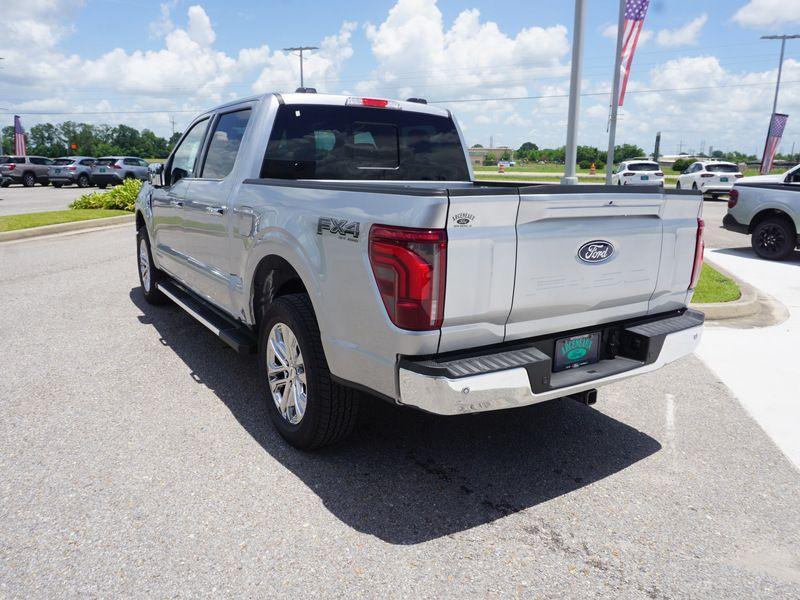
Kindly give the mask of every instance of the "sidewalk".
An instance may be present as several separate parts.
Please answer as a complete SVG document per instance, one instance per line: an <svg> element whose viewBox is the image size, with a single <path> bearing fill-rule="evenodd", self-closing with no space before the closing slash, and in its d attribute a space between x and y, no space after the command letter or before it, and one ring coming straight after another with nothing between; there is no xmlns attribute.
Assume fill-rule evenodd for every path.
<svg viewBox="0 0 800 600"><path fill-rule="evenodd" d="M783 303L790 312L789 319L778 325L761 328L743 329L724 326L724 322L715 327L707 326L697 354L735 394L745 408L796 466L800 469L800 252L793 259L785 262L773 262L760 259L749 249L708 250L706 256L741 279Z"/></svg>

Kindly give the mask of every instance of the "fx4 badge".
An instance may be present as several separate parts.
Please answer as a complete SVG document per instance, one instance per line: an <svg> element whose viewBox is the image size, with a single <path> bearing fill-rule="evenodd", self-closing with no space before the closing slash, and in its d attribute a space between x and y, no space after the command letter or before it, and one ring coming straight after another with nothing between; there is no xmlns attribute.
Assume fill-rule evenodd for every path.
<svg viewBox="0 0 800 600"><path fill-rule="evenodd" d="M359 237L360 227L360 222L350 221L346 219L340 219L329 217L320 217L318 221L317 230L317 235L322 235L325 230L331 234L336 235L343 239L350 239L350 241L357 241Z"/></svg>

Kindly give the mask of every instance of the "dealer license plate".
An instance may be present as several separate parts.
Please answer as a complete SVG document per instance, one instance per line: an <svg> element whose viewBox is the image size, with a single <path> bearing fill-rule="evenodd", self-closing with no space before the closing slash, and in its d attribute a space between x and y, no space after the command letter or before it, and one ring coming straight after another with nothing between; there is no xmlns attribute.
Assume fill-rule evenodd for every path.
<svg viewBox="0 0 800 600"><path fill-rule="evenodd" d="M645 175L643 175L642 177L641 175L641 180L644 181L645 181L649 180L649 176Z"/></svg>
<svg viewBox="0 0 800 600"><path fill-rule="evenodd" d="M721 177L720 180L721 182L725 183L729 181L728 177Z"/></svg>
<svg viewBox="0 0 800 600"><path fill-rule="evenodd" d="M598 362L599 358L600 333L598 332L557 339L555 343L553 366L553 371L556 372L579 367Z"/></svg>

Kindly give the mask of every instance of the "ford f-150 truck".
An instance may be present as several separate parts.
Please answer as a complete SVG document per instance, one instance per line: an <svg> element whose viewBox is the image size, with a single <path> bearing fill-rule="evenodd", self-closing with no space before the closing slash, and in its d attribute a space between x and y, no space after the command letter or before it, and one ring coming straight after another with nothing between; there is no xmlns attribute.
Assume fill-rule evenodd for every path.
<svg viewBox="0 0 800 600"><path fill-rule="evenodd" d="M433 413L451 415L517 407L567 396L593 403L597 387L658 368L693 351L702 335L703 314L687 308L703 259L701 201L699 193L633 186L566 186L474 181L461 131L449 111L415 99L408 101L298 93L257 96L221 106L196 117L172 152L158 182L144 184L136 202L137 251L141 286L147 302L173 301L240 352L256 352L271 421L286 440L299 448L314 448L343 438L352 428L363 393Z"/></svg>
<svg viewBox="0 0 800 600"><path fill-rule="evenodd" d="M791 256L795 248L800 246L800 164L785 173L779 174L748 177L738 181L731 191L728 203L728 211L723 220L723 226L727 229L736 232L751 235L751 246L760 257L771 260L782 260Z"/></svg>

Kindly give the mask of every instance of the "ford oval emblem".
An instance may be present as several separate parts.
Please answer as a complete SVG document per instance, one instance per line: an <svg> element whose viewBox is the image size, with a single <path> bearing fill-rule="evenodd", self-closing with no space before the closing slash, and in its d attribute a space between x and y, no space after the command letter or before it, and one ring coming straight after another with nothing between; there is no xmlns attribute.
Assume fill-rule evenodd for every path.
<svg viewBox="0 0 800 600"><path fill-rule="evenodd" d="M586 243L579 248L577 255L581 261L588 263L599 263L604 262L610 259L614 252L614 247L610 242L602 240L595 240Z"/></svg>

